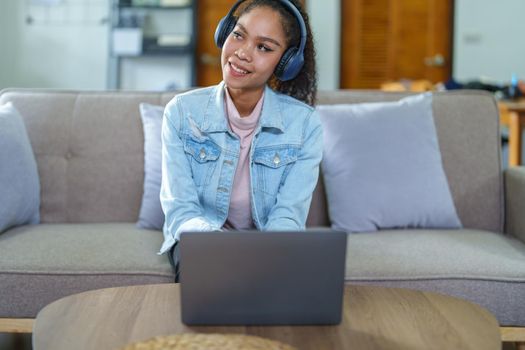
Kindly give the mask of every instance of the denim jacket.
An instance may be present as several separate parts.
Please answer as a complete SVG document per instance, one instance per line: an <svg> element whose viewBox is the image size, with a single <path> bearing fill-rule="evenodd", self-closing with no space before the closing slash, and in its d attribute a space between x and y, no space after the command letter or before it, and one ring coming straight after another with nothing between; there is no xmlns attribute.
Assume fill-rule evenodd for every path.
<svg viewBox="0 0 525 350"><path fill-rule="evenodd" d="M160 196L161 204L165 214L164 241L159 254L166 252L174 245L183 231L207 231L220 230L228 216L231 189L240 151L240 140L230 129L225 113L224 96L224 82L216 86L200 89L177 95L169 102L165 109L162 128L162 182ZM304 230L313 191L317 182L319 165L322 155L322 131L319 117L313 108L293 98L266 87L261 115L253 137L250 153L251 209L255 226L259 230Z"/></svg>

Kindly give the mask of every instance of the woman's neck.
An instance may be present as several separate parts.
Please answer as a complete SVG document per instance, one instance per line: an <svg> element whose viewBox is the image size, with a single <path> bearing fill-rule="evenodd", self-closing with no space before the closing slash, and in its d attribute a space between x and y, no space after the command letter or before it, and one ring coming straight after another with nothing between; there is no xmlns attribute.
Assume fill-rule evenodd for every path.
<svg viewBox="0 0 525 350"><path fill-rule="evenodd" d="M263 93L264 89L252 90L232 89L227 87L230 96L238 112L241 117L246 117L250 115L260 99Z"/></svg>

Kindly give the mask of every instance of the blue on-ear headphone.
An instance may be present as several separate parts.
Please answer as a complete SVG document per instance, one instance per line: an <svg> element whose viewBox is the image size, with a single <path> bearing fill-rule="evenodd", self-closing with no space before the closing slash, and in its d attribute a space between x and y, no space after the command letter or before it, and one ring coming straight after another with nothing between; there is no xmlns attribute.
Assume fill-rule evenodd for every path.
<svg viewBox="0 0 525 350"><path fill-rule="evenodd" d="M290 47L285 51L275 69L274 73L277 78L282 81L285 81L293 79L298 75L304 63L304 50L306 43L307 34L305 22L301 14L294 4L287 0L279 0L282 4L294 14L299 24L301 34L299 46ZM214 37L216 45L221 49L227 38L233 30L238 19L233 15L240 4L247 0L240 0L235 3L226 16L221 19L216 29Z"/></svg>

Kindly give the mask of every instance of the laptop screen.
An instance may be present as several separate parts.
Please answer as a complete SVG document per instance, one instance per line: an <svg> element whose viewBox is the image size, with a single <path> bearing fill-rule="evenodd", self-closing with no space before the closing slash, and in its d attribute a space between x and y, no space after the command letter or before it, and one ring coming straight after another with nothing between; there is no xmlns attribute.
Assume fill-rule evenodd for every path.
<svg viewBox="0 0 525 350"><path fill-rule="evenodd" d="M190 232L181 234L180 249L180 269L182 321L187 324L198 325L334 324L340 323L343 297L346 253L346 233L332 230L285 232L235 231L219 232Z"/></svg>

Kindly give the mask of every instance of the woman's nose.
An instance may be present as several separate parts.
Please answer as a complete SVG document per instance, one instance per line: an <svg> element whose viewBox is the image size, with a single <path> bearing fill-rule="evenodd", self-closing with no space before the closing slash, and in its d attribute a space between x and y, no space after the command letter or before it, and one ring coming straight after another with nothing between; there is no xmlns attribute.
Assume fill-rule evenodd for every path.
<svg viewBox="0 0 525 350"><path fill-rule="evenodd" d="M239 59L247 61L251 61L251 58L249 54L247 49L243 47L241 47L235 51L235 54Z"/></svg>

